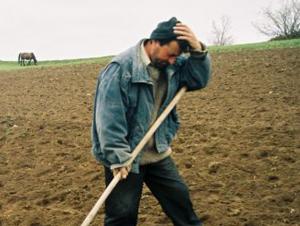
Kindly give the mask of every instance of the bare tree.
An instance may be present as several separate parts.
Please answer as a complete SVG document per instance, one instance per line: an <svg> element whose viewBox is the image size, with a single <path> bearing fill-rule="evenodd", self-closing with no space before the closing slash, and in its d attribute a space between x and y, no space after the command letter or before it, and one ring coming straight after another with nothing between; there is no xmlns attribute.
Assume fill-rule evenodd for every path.
<svg viewBox="0 0 300 226"><path fill-rule="evenodd" d="M231 22L229 17L227 16L223 16L220 18L220 22L219 27L214 20L212 23L212 29L213 27L212 34L212 41L214 45L222 46L232 44L233 42L233 37L229 34L231 29Z"/></svg>
<svg viewBox="0 0 300 226"><path fill-rule="evenodd" d="M253 24L256 29L261 33L273 39L279 39L300 38L300 4L299 0L284 0L280 8L276 10L271 9L271 7L265 8L263 9L262 14L266 22L259 24Z"/></svg>

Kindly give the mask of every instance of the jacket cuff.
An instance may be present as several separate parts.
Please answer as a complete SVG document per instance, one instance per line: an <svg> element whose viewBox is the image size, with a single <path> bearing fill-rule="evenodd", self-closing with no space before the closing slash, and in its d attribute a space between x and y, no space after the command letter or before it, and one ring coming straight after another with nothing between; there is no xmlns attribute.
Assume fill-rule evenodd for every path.
<svg viewBox="0 0 300 226"><path fill-rule="evenodd" d="M193 49L190 51L190 55L193 57L201 59L204 59L207 55L208 51L206 45L201 42L200 41L201 49Z"/></svg>
<svg viewBox="0 0 300 226"><path fill-rule="evenodd" d="M130 157L125 162L121 163L119 163L111 164L110 167L111 170L117 168L124 167L129 165L129 161L131 160L131 154L128 153Z"/></svg>
<svg viewBox="0 0 300 226"><path fill-rule="evenodd" d="M137 174L139 174L140 170L139 169L139 163L138 163L135 161L134 161L131 166L131 170L130 172ZM111 170L122 167L128 166L127 161L125 163L121 164L114 164L109 167Z"/></svg>
<svg viewBox="0 0 300 226"><path fill-rule="evenodd" d="M114 164L110 166L111 171L112 170L118 168L124 167L128 165L125 163L121 164Z"/></svg>
<svg viewBox="0 0 300 226"><path fill-rule="evenodd" d="M130 172L137 174L141 173L139 168L140 164L139 163L141 158L141 154L139 154L133 161L131 165L131 170ZM110 168L112 170L116 168L124 167L129 165L129 162L131 158L129 159L123 163L111 164L113 165L108 166L108 168Z"/></svg>

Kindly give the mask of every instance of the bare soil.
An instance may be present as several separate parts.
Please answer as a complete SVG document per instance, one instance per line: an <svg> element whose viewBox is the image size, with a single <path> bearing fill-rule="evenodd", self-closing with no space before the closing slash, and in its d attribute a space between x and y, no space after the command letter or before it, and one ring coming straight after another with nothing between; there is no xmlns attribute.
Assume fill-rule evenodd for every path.
<svg viewBox="0 0 300 226"><path fill-rule="evenodd" d="M213 78L206 89L189 93L185 95L178 106L182 125L177 137L173 144L173 156L182 175L189 187L195 209L206 226L259 226L263 225L286 226L300 225L300 135L300 48L289 49L213 54ZM0 73L0 225L43 226L80 225L100 196L104 189L102 166L96 163L90 151L90 128L96 79L99 71L104 65L98 64L85 64L62 67L30 68L23 70ZM151 193L145 187L140 205L139 225L159 226L172 225ZM103 225L103 207L91 225Z"/></svg>

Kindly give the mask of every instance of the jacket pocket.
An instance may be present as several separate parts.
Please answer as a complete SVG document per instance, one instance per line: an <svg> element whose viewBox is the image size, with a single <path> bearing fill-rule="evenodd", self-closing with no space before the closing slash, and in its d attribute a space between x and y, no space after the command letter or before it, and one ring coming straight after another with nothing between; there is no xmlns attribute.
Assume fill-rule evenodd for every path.
<svg viewBox="0 0 300 226"><path fill-rule="evenodd" d="M179 122L177 113L175 109L174 110L173 109L167 119L167 124L166 126L168 127L166 131L166 136L168 143L171 143L179 127Z"/></svg>

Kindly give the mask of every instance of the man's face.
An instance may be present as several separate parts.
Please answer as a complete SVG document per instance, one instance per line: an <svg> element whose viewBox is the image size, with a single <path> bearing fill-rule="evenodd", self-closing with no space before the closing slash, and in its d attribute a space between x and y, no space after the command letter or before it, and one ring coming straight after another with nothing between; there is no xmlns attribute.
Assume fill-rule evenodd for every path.
<svg viewBox="0 0 300 226"><path fill-rule="evenodd" d="M162 69L166 67L171 64L174 64L176 60L176 57L180 55L180 48L177 41L173 41L161 46L158 41L155 43L151 56L150 55L151 63L157 68Z"/></svg>

